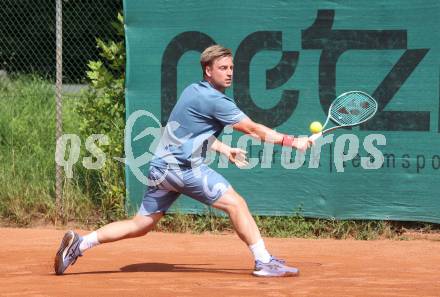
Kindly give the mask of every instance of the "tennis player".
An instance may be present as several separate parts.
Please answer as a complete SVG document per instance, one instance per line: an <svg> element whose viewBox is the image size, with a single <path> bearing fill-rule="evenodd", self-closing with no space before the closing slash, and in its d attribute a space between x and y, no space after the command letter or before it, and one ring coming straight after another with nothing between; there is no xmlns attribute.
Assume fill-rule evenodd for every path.
<svg viewBox="0 0 440 297"><path fill-rule="evenodd" d="M287 266L285 261L272 256L268 251L244 199L238 194L224 177L205 164L206 149L214 150L224 155L238 167L247 166L246 152L238 148L232 148L216 139L226 125L231 125L234 129L250 135L260 140L305 151L312 144L308 137L295 137L279 133L263 125L254 122L239 109L232 99L225 95L225 89L231 86L233 75L233 59L231 50L215 44L204 50L200 60L203 72L203 80L188 86L182 93L171 113L163 135L150 165L148 178L149 184L137 214L131 219L111 223L82 237L72 230L65 233L55 257L54 265L55 273L60 275L87 250L100 244L141 236L150 232L181 193L227 213L239 238L248 246L255 259L254 275L270 277L295 276L300 272L297 268Z"/></svg>

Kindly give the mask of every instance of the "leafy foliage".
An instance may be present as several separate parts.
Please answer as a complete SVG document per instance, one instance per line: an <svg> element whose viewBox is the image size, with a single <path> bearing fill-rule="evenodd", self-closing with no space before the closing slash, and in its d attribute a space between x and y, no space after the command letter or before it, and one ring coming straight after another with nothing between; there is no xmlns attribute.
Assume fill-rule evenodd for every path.
<svg viewBox="0 0 440 297"><path fill-rule="evenodd" d="M111 24L118 34L118 41L105 41L97 38L97 45L100 51L101 60L88 62L87 76L90 81L90 86L85 95L86 99L79 102L77 108L78 113L82 116L79 126L83 140L93 134L105 134L109 140L109 144L101 148L107 156L104 167L95 173L94 177L98 182L89 184L89 192L94 193L101 209L103 223L115 220L125 216L124 204L125 198L125 181L124 164L118 162L112 157L121 157L123 153L124 138L125 110L124 85L125 79L125 52L123 22L122 14L118 14L118 21Z"/></svg>

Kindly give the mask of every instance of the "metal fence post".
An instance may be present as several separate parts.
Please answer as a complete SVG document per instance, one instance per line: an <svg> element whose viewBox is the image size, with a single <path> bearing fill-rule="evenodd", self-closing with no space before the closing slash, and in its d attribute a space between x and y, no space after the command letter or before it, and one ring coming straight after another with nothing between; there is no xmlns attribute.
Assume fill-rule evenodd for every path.
<svg viewBox="0 0 440 297"><path fill-rule="evenodd" d="M62 0L56 0L56 96L56 140L58 141L62 135ZM62 167L56 164L56 183L55 187L56 197L56 205L57 213L56 217L60 216L63 217L62 197L63 191L63 178ZM57 153L62 152L58 148Z"/></svg>

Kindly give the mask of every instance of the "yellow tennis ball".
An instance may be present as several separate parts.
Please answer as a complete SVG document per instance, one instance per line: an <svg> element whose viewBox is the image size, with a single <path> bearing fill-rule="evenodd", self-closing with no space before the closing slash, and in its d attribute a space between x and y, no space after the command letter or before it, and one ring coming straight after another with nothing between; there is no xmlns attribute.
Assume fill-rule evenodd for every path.
<svg viewBox="0 0 440 297"><path fill-rule="evenodd" d="M315 121L311 123L309 128L312 134L313 132L313 134L321 132L323 128L321 123L317 121Z"/></svg>

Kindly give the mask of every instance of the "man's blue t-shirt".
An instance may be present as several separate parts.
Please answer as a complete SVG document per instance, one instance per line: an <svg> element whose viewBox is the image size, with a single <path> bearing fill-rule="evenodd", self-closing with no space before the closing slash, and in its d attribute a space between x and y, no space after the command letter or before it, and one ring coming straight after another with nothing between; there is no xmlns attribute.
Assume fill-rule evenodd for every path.
<svg viewBox="0 0 440 297"><path fill-rule="evenodd" d="M214 139L213 136L218 137L225 126L235 124L247 116L236 106L234 101L223 93L214 88L208 81L202 81L190 85L183 91L172 111L160 142L157 148L153 159L151 165L159 167L165 167L168 165L175 165L187 167L198 166L202 164L206 154L206 150Z"/></svg>

